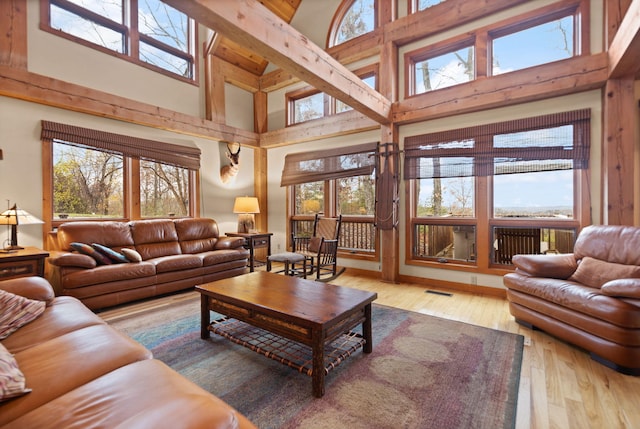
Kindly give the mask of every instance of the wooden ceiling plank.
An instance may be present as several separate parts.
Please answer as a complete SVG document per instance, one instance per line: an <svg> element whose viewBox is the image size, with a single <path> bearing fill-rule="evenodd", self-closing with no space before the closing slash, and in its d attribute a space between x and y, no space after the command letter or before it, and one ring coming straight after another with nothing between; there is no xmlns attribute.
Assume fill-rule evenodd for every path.
<svg viewBox="0 0 640 429"><path fill-rule="evenodd" d="M308 38L280 19L255 0L166 0L165 2L192 17L196 17L199 22L283 68L319 90L338 99L379 123L388 124L390 120L391 102L369 86L323 50L311 42Z"/></svg>

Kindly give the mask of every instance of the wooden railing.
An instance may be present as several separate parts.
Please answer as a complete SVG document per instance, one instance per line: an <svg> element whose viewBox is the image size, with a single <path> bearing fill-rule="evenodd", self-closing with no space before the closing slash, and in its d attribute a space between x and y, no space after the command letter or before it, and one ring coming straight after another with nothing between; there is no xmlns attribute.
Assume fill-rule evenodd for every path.
<svg viewBox="0 0 640 429"><path fill-rule="evenodd" d="M369 218L363 217L351 218L343 215L338 245L339 251L344 251L354 253L371 253L375 252L375 237L376 229L373 222L373 217ZM311 236L313 232L313 227L314 221L312 217L311 219L291 219L291 230L295 236Z"/></svg>

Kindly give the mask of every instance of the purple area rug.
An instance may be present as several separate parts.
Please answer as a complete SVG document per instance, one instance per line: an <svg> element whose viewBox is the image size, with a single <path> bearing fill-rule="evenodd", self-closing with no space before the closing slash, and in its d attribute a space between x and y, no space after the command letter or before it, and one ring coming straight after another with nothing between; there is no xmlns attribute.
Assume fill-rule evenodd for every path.
<svg viewBox="0 0 640 429"><path fill-rule="evenodd" d="M311 390L311 378L279 363L217 336L204 340L199 339L199 298L160 309L151 310L109 322L150 349L156 358L164 362L189 379L222 399L245 415L261 429L282 428L428 428L432 429L457 428L514 428L523 344L522 336L379 305L373 305L373 353L366 355L359 350L326 376L326 394L321 398L313 398Z"/></svg>

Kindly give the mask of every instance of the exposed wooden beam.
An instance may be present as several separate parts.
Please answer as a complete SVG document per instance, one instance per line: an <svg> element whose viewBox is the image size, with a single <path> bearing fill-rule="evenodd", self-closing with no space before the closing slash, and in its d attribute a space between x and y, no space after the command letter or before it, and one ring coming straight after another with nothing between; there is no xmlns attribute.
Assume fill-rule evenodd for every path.
<svg viewBox="0 0 640 429"><path fill-rule="evenodd" d="M211 140L227 140L254 147L258 145L258 135L252 132L217 123L204 119L96 90L18 69L0 66L0 95L28 101L59 108L151 127Z"/></svg>
<svg viewBox="0 0 640 429"><path fill-rule="evenodd" d="M608 73L608 62L606 52L595 55L578 57L505 74L498 77L490 77L444 89L430 92L404 100L394 106L393 123L404 124L459 114L518 104L601 88L605 85Z"/></svg>
<svg viewBox="0 0 640 429"><path fill-rule="evenodd" d="M615 35L608 52L610 67L610 78L619 78L627 76L633 76L640 77L640 0L633 0L626 13Z"/></svg>
<svg viewBox="0 0 640 429"><path fill-rule="evenodd" d="M384 28L384 41L392 41L398 45L404 45L409 43L443 31L452 28L515 6L531 0L447 0L447 1L419 12L413 13L387 24Z"/></svg>
<svg viewBox="0 0 640 429"><path fill-rule="evenodd" d="M318 89L344 102L379 123L388 124L390 120L391 102L369 86L310 40L271 12L255 0L164 0L170 5L192 17L196 17L200 23L212 29L261 56L273 62Z"/></svg>
<svg viewBox="0 0 640 429"><path fill-rule="evenodd" d="M27 27L26 0L6 0L0 2L0 65L10 66L23 69L27 69Z"/></svg>
<svg viewBox="0 0 640 429"><path fill-rule="evenodd" d="M352 111L333 116L314 120L277 130L264 133L260 135L260 148L271 148L289 145L316 140L319 138L326 138L357 133L377 129L381 126L378 123L356 111Z"/></svg>

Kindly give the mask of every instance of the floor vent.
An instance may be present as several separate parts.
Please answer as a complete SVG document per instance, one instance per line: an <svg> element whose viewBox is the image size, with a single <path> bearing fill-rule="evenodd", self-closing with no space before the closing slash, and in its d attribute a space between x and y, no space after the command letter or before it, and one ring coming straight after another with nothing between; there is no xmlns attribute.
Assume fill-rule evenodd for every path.
<svg viewBox="0 0 640 429"><path fill-rule="evenodd" d="M446 296L450 297L454 295L453 294L445 292L438 291L432 290L426 290L425 293L435 294L438 295Z"/></svg>

